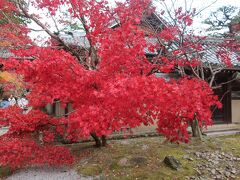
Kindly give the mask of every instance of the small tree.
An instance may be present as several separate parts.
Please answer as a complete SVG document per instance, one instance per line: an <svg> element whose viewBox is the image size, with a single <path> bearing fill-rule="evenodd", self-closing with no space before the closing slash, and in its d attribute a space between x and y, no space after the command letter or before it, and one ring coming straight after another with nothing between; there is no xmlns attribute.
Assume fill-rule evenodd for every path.
<svg viewBox="0 0 240 180"><path fill-rule="evenodd" d="M168 73L171 72L177 72L182 77L191 76L204 81L207 82L212 89L222 88L222 86L232 82L237 79L237 73L233 74L231 78L219 83L217 80L218 75L228 68L230 68L239 63L240 56L235 52L238 52L239 44L234 38L218 39L204 36L198 36L191 27L193 23L193 19L201 12L206 8L204 8L198 11L194 8L187 9L189 4L185 3L184 7L186 8L178 7L177 8L174 2L169 6L164 1L158 0L159 4L161 4L163 8L160 12L164 18L160 18L161 24L155 24L154 26L149 23L147 18L144 19L144 23L150 30L149 36L155 39L155 44L153 44L153 49L158 50L156 55L151 61L156 64L156 68L152 70L153 73L159 71ZM194 120L192 125L193 129L193 136L201 136L201 132L199 128L197 117L195 122ZM231 6L230 8L232 12L235 9ZM163 20L167 18L167 21ZM158 64L161 67L157 67ZM218 97L221 99L224 97Z"/></svg>
<svg viewBox="0 0 240 180"><path fill-rule="evenodd" d="M169 140L177 142L181 141L188 142L189 136L187 130L188 124L197 118L200 126L207 126L211 124L211 106L220 104L207 83L199 79L185 77L179 80L172 80L167 82L163 79L155 77L151 72L157 66L149 62L143 51L150 45L146 42L145 33L139 26L143 14L153 13L151 9L144 7L149 7L150 1L145 0L141 1L134 0L116 4L114 8L110 7L106 1L76 1L72 0L60 1L56 0L52 1L43 0L31 2L35 7L44 9L48 17L53 18L58 30L57 24L69 25L69 21L73 19L79 23L84 29L90 45L84 48L84 56L75 48L67 44L46 25L41 20L39 16L30 13L28 8L22 0L11 1L17 12L36 23L53 39L63 46L63 50L54 49L51 45L44 47L33 46L13 51L16 57L32 57L32 61L13 58L3 61L4 69L23 75L26 88L31 90L27 97L33 110L24 115L18 108L14 107L0 111L1 117L1 126L9 126L9 131L4 135L0 137L0 142L5 145L0 147L0 164L4 165L19 166L31 164L67 164L72 163L73 159L70 153L67 149L51 144L58 134L70 140L75 141L81 138L88 138L91 134L95 139L97 146L105 145L105 137L124 127L134 128L142 124L151 126L156 120L158 132L166 136ZM60 100L63 106L71 103L74 110L59 118L51 117L39 110L49 103L53 103L56 100ZM118 28L109 28L114 21L118 22ZM60 14L63 7L65 13ZM149 50L153 50L151 44ZM162 65L156 68L166 67ZM103 141L98 140L101 136Z"/></svg>

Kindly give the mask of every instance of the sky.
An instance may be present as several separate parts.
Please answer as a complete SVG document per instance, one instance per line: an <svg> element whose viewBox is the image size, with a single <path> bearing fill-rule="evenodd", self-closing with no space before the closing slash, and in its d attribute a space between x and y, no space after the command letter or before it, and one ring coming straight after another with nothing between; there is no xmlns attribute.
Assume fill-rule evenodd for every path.
<svg viewBox="0 0 240 180"><path fill-rule="evenodd" d="M239 7L240 9L240 0L165 0L166 5L167 3L168 8L172 6L172 1L175 2L175 9L179 7L185 7L185 3L187 5L187 9L189 9L190 5L192 8L196 8L197 12L203 10L198 16L194 18L193 25L192 24L193 29L197 32L202 32L203 36L204 35L206 34L206 30L209 26L202 23L205 19L209 17L212 11L213 12L217 10L217 9L223 6L230 6L228 5ZM159 2L159 0L156 0L156 6L160 9L162 8L161 4L157 2ZM192 6L191 4L192 1Z"/></svg>
<svg viewBox="0 0 240 180"><path fill-rule="evenodd" d="M179 7L185 7L185 1L187 5L187 9L189 9L191 2L192 1L192 8L196 8L197 12L200 10L204 9L200 14L199 16L198 16L194 19L192 27L195 31L195 32L200 34L201 35L205 35L207 34L205 30L206 30L208 26L203 24L202 25L202 21L209 17L210 13L217 10L219 7L226 6L230 5L235 6L240 8L240 0L169 0L165 0L165 2L169 8L170 7L172 6L172 1L175 2L175 9ZM40 37L44 39L48 36L45 33L41 32L34 32L30 34L30 37L35 38L39 36ZM157 9L162 9L162 5L158 2L162 0L155 0L156 2ZM29 26L34 29L39 29L37 25L33 23ZM110 0L108 1L112 4L114 4L114 0ZM49 19L43 18L43 20L45 20L49 22Z"/></svg>

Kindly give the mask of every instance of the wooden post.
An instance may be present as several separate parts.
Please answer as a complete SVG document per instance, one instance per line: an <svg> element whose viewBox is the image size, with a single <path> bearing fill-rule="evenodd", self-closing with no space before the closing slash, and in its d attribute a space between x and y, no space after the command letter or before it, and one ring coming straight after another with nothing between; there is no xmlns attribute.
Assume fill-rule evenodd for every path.
<svg viewBox="0 0 240 180"><path fill-rule="evenodd" d="M48 115L53 115L54 113L54 108L53 110L54 106L53 104L48 104L45 106L46 112Z"/></svg>
<svg viewBox="0 0 240 180"><path fill-rule="evenodd" d="M73 110L72 104L70 103L68 103L66 108L65 111L67 117Z"/></svg>
<svg viewBox="0 0 240 180"><path fill-rule="evenodd" d="M226 93L223 99L223 107L224 119L224 123L231 123L232 121L232 115L231 100L231 84L226 84L225 86L224 84L223 90L224 88L224 93Z"/></svg>
<svg viewBox="0 0 240 180"><path fill-rule="evenodd" d="M57 117L63 117L61 116L65 115L65 108L64 110L61 106L61 102L58 100L59 101L55 101L54 110L54 115Z"/></svg>

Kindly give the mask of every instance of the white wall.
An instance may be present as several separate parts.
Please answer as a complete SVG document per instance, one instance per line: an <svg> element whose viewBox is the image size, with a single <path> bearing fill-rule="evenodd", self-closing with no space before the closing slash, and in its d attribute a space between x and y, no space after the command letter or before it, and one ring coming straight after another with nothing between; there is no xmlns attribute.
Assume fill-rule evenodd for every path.
<svg viewBox="0 0 240 180"><path fill-rule="evenodd" d="M240 100L232 100L232 123L239 123L240 125Z"/></svg>

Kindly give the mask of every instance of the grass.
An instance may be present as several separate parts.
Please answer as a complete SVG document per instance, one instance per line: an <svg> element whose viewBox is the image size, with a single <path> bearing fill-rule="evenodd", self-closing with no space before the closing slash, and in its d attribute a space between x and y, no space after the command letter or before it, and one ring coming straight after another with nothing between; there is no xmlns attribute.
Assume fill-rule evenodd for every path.
<svg viewBox="0 0 240 180"><path fill-rule="evenodd" d="M164 141L164 139L160 137L144 138L133 139L120 141L110 141L108 147L99 149L91 149L88 144L90 154L86 157L82 158L76 166L78 173L87 176L97 176L99 175L111 180L124 179L148 179L152 180L159 179L167 180L178 179L185 179L186 176L191 176L196 174L194 168L199 162L194 155L194 152L199 151L211 151L220 150L226 152L231 152L235 155L240 157L240 135L231 136L207 138L202 142L194 138L189 144L174 144ZM170 155L180 160L182 166L180 170L176 171L169 168L164 165L163 160L166 155ZM75 153L81 154L78 146L84 146L83 144L72 147ZM190 157L190 160L185 158L186 154ZM124 166L119 162L125 161ZM86 153L87 148L85 150Z"/></svg>
<svg viewBox="0 0 240 180"><path fill-rule="evenodd" d="M239 156L240 158L240 135L238 134L239 135L224 136L219 138L219 142L220 140L219 145L221 142L223 150L227 152L231 152L237 156Z"/></svg>

